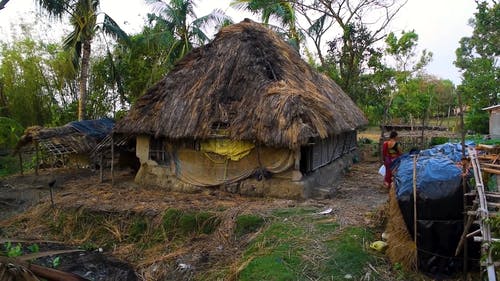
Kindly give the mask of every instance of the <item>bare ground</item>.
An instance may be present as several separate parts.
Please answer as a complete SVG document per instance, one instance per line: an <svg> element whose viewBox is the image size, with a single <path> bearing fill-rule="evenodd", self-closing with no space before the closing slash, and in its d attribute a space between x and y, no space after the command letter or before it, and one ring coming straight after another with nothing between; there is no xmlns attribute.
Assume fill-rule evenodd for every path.
<svg viewBox="0 0 500 281"><path fill-rule="evenodd" d="M140 252L132 245L122 243L110 251L114 256L131 262L142 277L148 280L155 280L155 271L161 263L163 267L169 261L181 262L195 265L201 270L222 264L230 264L242 253L245 245L252 237L237 243L228 235L234 227L234 219L241 214L268 214L271 210L293 207L312 207L322 210L332 209L327 218L340 223L340 229L349 226L381 226L384 218L383 210L388 198L388 192L381 186L382 178L377 172L379 165L376 161L365 161L353 165L350 171L338 184L332 198L324 199L291 200L267 198L250 198L211 189L195 194L188 194L168 192L160 188L138 186L133 181L133 174L127 171L118 171L115 176L115 185L111 185L109 174L106 174L104 183L99 182L98 172L70 169L45 170L39 175L14 176L0 180L0 236L42 240L53 239L46 224L36 223L41 218L59 210L72 209L84 209L104 213L125 214L136 213L145 214L157 220L166 209L173 208L184 210L222 210L222 224L212 236L194 238L186 248L169 251L168 247L155 248ZM51 208L48 183L55 178L56 182L53 195L54 208ZM109 228L117 240L121 239L119 226L110 224ZM65 243L74 244L83 242L76 239L68 239ZM175 280L186 276L166 276L167 280ZM209 251L210 262L202 261Z"/></svg>

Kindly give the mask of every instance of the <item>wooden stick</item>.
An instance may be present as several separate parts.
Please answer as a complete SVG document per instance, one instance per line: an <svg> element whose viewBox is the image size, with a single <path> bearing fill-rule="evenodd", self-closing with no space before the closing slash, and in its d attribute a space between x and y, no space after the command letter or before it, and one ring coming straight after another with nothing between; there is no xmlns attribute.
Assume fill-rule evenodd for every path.
<svg viewBox="0 0 500 281"><path fill-rule="evenodd" d="M111 185L113 188L114 184L114 135L115 134L111 133Z"/></svg>
<svg viewBox="0 0 500 281"><path fill-rule="evenodd" d="M22 153L23 152L19 151L19 158L20 172L21 177L23 174L23 164Z"/></svg>
<svg viewBox="0 0 500 281"><path fill-rule="evenodd" d="M35 142L35 176L36 174L38 177L39 172L38 174L39 164L39 146L38 142Z"/></svg>
<svg viewBox="0 0 500 281"><path fill-rule="evenodd" d="M489 168L482 167L481 170L483 170L485 172L491 173L493 174L500 175L500 170L493 169Z"/></svg>
<svg viewBox="0 0 500 281"><path fill-rule="evenodd" d="M23 255L16 258L23 261L29 261L31 260L54 255L58 255L62 254L78 252L85 252L85 250L79 249L73 249L69 250L58 250L39 252Z"/></svg>
<svg viewBox="0 0 500 281"><path fill-rule="evenodd" d="M415 253L416 257L416 271L418 271L418 256L417 235L417 183L416 179L417 173L417 159L418 155L413 155L413 189L414 209L414 240L416 249Z"/></svg>
<svg viewBox="0 0 500 281"><path fill-rule="evenodd" d="M50 198L51 204L51 208L54 209L54 205L53 194L53 187L49 185Z"/></svg>
<svg viewBox="0 0 500 281"><path fill-rule="evenodd" d="M461 142L462 150L462 159L466 159L465 146L465 134L464 113L463 115L464 110L463 105L461 92L457 90L457 97L459 109L460 123ZM463 280L467 280L468 266L468 242L466 238L463 242L463 264L462 276ZM465 179L462 179L462 193L466 195L468 187ZM464 211L463 219L464 225L464 230L466 226L467 215ZM467 203L467 199L464 195L463 200L464 209ZM462 169L463 174L466 174L466 166L463 164Z"/></svg>
<svg viewBox="0 0 500 281"><path fill-rule="evenodd" d="M76 274L66 272L33 264L28 263L14 258L8 258L0 256L0 263L10 264L9 263L21 266L26 268L32 272L38 277L44 278L50 281L90 281Z"/></svg>
<svg viewBox="0 0 500 281"><path fill-rule="evenodd" d="M467 219L467 223L466 221L465 227L460 239L459 244L458 244L455 252L455 256L459 256L458 255L461 251L468 234L467 233L474 220L475 219L471 216L468 216Z"/></svg>
<svg viewBox="0 0 500 281"><path fill-rule="evenodd" d="M103 181L103 151L100 155L100 165L99 163L100 167L100 183L104 182Z"/></svg>

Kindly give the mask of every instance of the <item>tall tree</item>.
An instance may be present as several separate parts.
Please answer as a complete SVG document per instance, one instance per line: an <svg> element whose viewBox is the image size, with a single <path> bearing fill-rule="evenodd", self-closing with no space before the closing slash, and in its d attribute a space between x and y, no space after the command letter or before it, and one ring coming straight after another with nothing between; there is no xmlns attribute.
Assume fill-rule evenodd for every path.
<svg viewBox="0 0 500 281"><path fill-rule="evenodd" d="M261 14L261 19L264 24L269 24L270 19L273 18L277 20L286 30L285 34L291 44L298 50L300 49L300 45L303 36L298 29L296 15L293 1L273 0L233 0L230 5L239 9L244 9L256 14Z"/></svg>
<svg viewBox="0 0 500 281"><path fill-rule="evenodd" d="M161 0L148 0L156 16L155 20L160 22L167 27L167 30L173 34L173 43L167 55L168 58L173 58L176 60L181 58L190 51L193 47L200 46L208 42L209 38L203 29L211 27L216 27L232 23L232 21L222 10L216 9L209 14L198 18L194 11L195 4L195 0L170 0L168 3Z"/></svg>
<svg viewBox="0 0 500 281"><path fill-rule="evenodd" d="M12 118L18 122L23 126L40 125L51 123L53 106L57 105L51 91L50 80L45 57L47 57L47 45L25 37L24 39L10 43L2 43L0 50L0 57L2 57L0 65L0 79L2 86L4 109L1 116Z"/></svg>
<svg viewBox="0 0 500 281"><path fill-rule="evenodd" d="M463 37L460 41L460 45L456 52L456 58L455 65L462 71L462 81L457 90L463 95L465 103L469 106L466 117L466 128L481 133L488 133L488 114L482 108L499 103L500 95L500 67L499 63L500 49L500 4L495 1L477 1L477 10L473 17L469 23L474 28L472 36L468 37Z"/></svg>
<svg viewBox="0 0 500 281"><path fill-rule="evenodd" d="M332 41L332 38L325 38L332 34L338 34L335 39L344 40L348 50L353 45L356 38L355 33L361 33L368 37L364 38L366 46L363 48L369 48L375 43L383 39L387 34L386 28L402 7L406 4L407 0L345 0L341 1L331 0L293 0L294 6L299 14L304 18L307 25L302 28L307 37L311 39L314 44L319 60L323 65L326 63L324 54L325 40Z"/></svg>
<svg viewBox="0 0 500 281"><path fill-rule="evenodd" d="M103 12L104 17L102 23L98 23L97 18L99 13L99 0L37 0L38 5L48 11L50 15L61 19L64 15L68 14L73 31L64 39L64 47L74 54L72 61L75 70L79 70L79 93L78 120L86 119L87 88L90 60L92 43L97 31L101 31L115 38L126 40L127 36L126 34L111 17Z"/></svg>
<svg viewBox="0 0 500 281"><path fill-rule="evenodd" d="M123 89L128 102L132 103L171 69L177 59L177 56L169 55L172 48L177 41L174 35L167 25L165 20L159 19L157 15L149 14L147 23L141 32L130 37L130 42L128 45L118 44L114 47L113 56L115 59L117 72L120 73Z"/></svg>

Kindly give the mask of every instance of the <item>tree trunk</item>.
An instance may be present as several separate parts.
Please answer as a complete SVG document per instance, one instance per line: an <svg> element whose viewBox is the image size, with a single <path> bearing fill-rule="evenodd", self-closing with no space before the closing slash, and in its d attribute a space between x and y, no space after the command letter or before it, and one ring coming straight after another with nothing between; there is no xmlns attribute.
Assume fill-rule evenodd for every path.
<svg viewBox="0 0 500 281"><path fill-rule="evenodd" d="M3 84L1 80L0 83L0 114L3 116L10 116L8 108L7 98L4 92Z"/></svg>
<svg viewBox="0 0 500 281"><path fill-rule="evenodd" d="M86 117L86 113L87 91L87 85L89 68L91 49L91 41L89 40L83 42L82 57L80 74L79 87L79 97L78 116L78 120L84 120Z"/></svg>

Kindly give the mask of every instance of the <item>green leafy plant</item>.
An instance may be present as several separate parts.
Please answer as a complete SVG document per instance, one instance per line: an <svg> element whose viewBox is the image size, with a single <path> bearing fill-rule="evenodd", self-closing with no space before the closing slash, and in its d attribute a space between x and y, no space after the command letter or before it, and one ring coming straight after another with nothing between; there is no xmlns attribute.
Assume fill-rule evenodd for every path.
<svg viewBox="0 0 500 281"><path fill-rule="evenodd" d="M22 255L22 247L20 243L14 246L11 242L8 242L4 244L4 248L7 256L10 257L17 257Z"/></svg>
<svg viewBox="0 0 500 281"><path fill-rule="evenodd" d="M27 247L28 249L31 253L35 253L39 252L40 248L39 250L39 245L37 244L33 244Z"/></svg>
<svg viewBox="0 0 500 281"><path fill-rule="evenodd" d="M56 268L59 267L61 261L59 256L57 257L55 257L52 261L52 265L51 263L52 268Z"/></svg>

